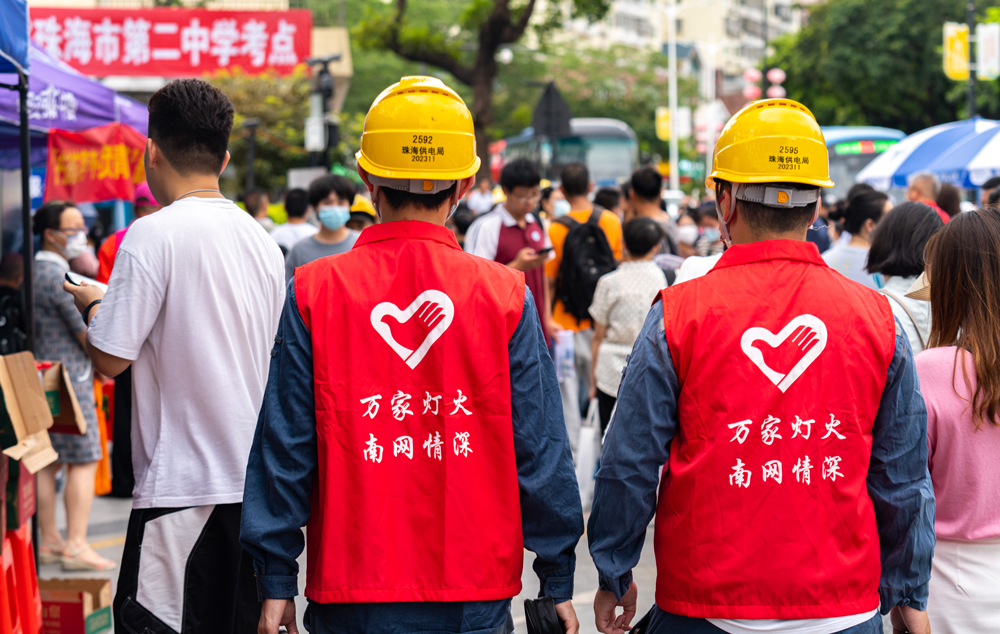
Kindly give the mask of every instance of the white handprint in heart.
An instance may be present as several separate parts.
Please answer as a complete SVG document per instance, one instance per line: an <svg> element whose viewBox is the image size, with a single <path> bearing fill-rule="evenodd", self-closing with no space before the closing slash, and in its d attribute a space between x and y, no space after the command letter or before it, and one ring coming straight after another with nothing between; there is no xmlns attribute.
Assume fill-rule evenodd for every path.
<svg viewBox="0 0 1000 634"><path fill-rule="evenodd" d="M794 318L776 335L763 327L752 327L745 331L741 339L741 348L750 359L783 394L815 360L825 348L827 342L828 334L825 324L817 317L806 314ZM802 353L795 365L785 373L779 372L769 367L765 361L761 350L753 345L758 341L762 341L772 348L779 348L791 335L791 343Z"/></svg>
<svg viewBox="0 0 1000 634"><path fill-rule="evenodd" d="M432 345L436 342L452 323L455 312L453 301L444 293L436 290L427 290L418 295L405 310L400 310L393 302L382 302L373 309L371 315L371 323L375 330L404 361L411 369L416 367L423 359ZM423 340L416 349L412 350L401 344L393 337L391 328L383 319L389 315L402 325L415 316L428 330Z"/></svg>

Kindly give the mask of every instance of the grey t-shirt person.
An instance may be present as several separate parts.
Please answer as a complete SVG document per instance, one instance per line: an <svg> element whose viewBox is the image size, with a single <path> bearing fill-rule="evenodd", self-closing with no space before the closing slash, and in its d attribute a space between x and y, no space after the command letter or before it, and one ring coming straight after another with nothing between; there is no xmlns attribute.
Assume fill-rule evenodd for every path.
<svg viewBox="0 0 1000 634"><path fill-rule="evenodd" d="M339 254L349 251L354 245L360 233L355 231L350 231L348 236L340 242L331 244L320 242L314 235L298 242L288 254L285 263L285 279L287 284L293 276L296 268L323 257Z"/></svg>

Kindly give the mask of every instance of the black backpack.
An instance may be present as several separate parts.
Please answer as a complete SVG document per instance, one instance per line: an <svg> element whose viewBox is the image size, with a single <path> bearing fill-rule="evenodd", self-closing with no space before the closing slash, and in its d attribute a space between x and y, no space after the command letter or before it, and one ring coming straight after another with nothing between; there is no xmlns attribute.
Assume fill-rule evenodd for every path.
<svg viewBox="0 0 1000 634"><path fill-rule="evenodd" d="M566 215L553 221L568 228L563 247L562 257L557 280L557 297L562 301L566 311L579 321L590 319L589 310L599 278L614 270L617 266L612 249L603 230L599 225L599 220L603 210L595 206L586 223L581 223Z"/></svg>

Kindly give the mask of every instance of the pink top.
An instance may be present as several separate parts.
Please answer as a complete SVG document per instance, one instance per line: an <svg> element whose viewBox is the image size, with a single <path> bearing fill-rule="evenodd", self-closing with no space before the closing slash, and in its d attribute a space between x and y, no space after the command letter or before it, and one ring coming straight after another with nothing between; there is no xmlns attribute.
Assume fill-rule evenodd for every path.
<svg viewBox="0 0 1000 634"><path fill-rule="evenodd" d="M1000 428L987 422L977 431L970 403L972 393L966 386L962 369L955 367L957 347L942 347L927 350L916 356L916 366L921 388L928 410L929 467L936 496L936 514L935 531L938 537L970 541L1000 537ZM975 370L971 355L963 351L973 389L975 385Z"/></svg>

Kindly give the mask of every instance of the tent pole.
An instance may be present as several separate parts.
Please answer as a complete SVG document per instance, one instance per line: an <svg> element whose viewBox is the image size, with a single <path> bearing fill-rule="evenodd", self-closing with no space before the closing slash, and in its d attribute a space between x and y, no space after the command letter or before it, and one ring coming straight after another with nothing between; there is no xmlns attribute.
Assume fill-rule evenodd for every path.
<svg viewBox="0 0 1000 634"><path fill-rule="evenodd" d="M22 216L24 282L22 286L24 305L24 325L26 337L26 346L33 354L35 347L34 297L33 286L33 237L31 221L31 207L30 178L31 168L28 100L29 82L28 77L24 72L19 70L18 75L20 126ZM36 511L35 515L32 519L32 539L36 568L38 568L39 556L40 533ZM35 487L37 493L37 476L35 476Z"/></svg>

